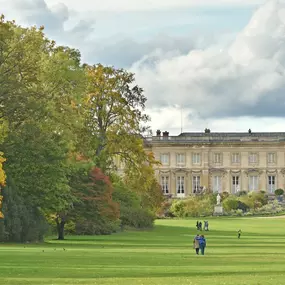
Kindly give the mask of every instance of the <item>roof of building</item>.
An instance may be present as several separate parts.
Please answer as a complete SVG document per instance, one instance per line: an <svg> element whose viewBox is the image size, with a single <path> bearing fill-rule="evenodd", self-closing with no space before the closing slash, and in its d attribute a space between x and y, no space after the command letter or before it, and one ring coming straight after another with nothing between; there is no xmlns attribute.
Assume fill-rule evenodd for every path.
<svg viewBox="0 0 285 285"><path fill-rule="evenodd" d="M185 132L180 134L179 133L178 137L199 137L203 136L214 137L227 137L225 136L234 137L269 137L284 136L285 138L285 132L250 132L252 133L246 132L212 132L208 133L202 132Z"/></svg>
<svg viewBox="0 0 285 285"><path fill-rule="evenodd" d="M156 142L167 143L207 143L230 142L285 142L285 132L239 132L213 132L209 133L201 132L185 132L180 134L176 136L170 136L169 134L165 135L165 131L163 136L153 136L146 139L147 142L152 143Z"/></svg>

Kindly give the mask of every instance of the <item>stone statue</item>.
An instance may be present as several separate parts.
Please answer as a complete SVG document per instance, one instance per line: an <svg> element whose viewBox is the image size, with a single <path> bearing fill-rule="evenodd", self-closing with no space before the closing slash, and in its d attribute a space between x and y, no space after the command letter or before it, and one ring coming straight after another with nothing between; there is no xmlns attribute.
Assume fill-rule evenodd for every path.
<svg viewBox="0 0 285 285"><path fill-rule="evenodd" d="M219 193L218 192L217 199L217 205L220 205L221 203L221 197Z"/></svg>

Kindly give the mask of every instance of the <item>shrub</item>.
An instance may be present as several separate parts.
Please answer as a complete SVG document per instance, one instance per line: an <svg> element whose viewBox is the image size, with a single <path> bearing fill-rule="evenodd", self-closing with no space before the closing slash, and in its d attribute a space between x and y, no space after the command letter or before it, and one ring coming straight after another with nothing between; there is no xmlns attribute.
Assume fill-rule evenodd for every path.
<svg viewBox="0 0 285 285"><path fill-rule="evenodd" d="M253 201L253 206L254 208L259 207L260 207L267 204L268 202L268 198L267 194L260 191L258 192L253 192L255 191L248 193L248 197Z"/></svg>
<svg viewBox="0 0 285 285"><path fill-rule="evenodd" d="M284 211L284 208L280 205L279 204L277 200L275 200L272 202L265 205L261 206L263 207L257 208L251 211L253 214L266 215L270 215L279 213Z"/></svg>
<svg viewBox="0 0 285 285"><path fill-rule="evenodd" d="M229 197L231 195L227 192L222 192L221 195L221 199L222 201Z"/></svg>
<svg viewBox="0 0 285 285"><path fill-rule="evenodd" d="M237 210L239 205L239 202L236 197L233 197L231 196L229 197L222 202L224 208L226 212L233 210Z"/></svg>
<svg viewBox="0 0 285 285"><path fill-rule="evenodd" d="M120 227L120 220L112 221L108 220L98 219L97 221L88 219L82 217L77 220L76 219L75 229L75 233L79 235L108 235L113 233L119 231Z"/></svg>
<svg viewBox="0 0 285 285"><path fill-rule="evenodd" d="M157 218L168 217L173 217L173 215L170 210L172 204L170 200L165 200L162 204L160 208L157 212L156 215L159 217Z"/></svg>
<svg viewBox="0 0 285 285"><path fill-rule="evenodd" d="M275 195L280 196L284 194L284 190L282 189L276 189L275 191Z"/></svg>
<svg viewBox="0 0 285 285"><path fill-rule="evenodd" d="M240 203L239 204L239 209L242 209L244 211L248 210L254 207L254 202L248 195L244 195L240 197L238 198L240 199L238 199ZM241 207L243 208L240 208Z"/></svg>
<svg viewBox="0 0 285 285"><path fill-rule="evenodd" d="M242 212L247 212L250 208L247 204L239 200L238 199L238 204L237 209L244 211Z"/></svg>
<svg viewBox="0 0 285 285"><path fill-rule="evenodd" d="M192 197L189 199L185 200L185 216L189 217L193 217L206 216L211 215L213 211L213 207L211 201L211 197L206 196L201 198Z"/></svg>
<svg viewBox="0 0 285 285"><path fill-rule="evenodd" d="M244 190L242 191L240 191L236 193L236 196L240 197L243 196L247 195L248 192Z"/></svg>
<svg viewBox="0 0 285 285"><path fill-rule="evenodd" d="M232 216L242 216L243 215L243 211L240 209L236 209L238 210L231 210L230 213Z"/></svg>
<svg viewBox="0 0 285 285"><path fill-rule="evenodd" d="M76 230L76 223L73 221L67 221L65 225L65 234L75 234Z"/></svg>
<svg viewBox="0 0 285 285"><path fill-rule="evenodd" d="M185 211L186 203L185 205L185 200L174 200L170 208L170 212L176 217L185 217L186 215Z"/></svg>
<svg viewBox="0 0 285 285"><path fill-rule="evenodd" d="M139 208L133 208L127 207L129 208L122 207L121 210L121 216L120 218L122 226L126 226L135 228L137 229L152 228L154 223L155 217L155 215L149 211L145 209Z"/></svg>
<svg viewBox="0 0 285 285"><path fill-rule="evenodd" d="M237 209L236 212L237 216L242 216L243 214L243 210L241 209Z"/></svg>
<svg viewBox="0 0 285 285"><path fill-rule="evenodd" d="M202 196L198 197L194 196L190 197L185 200L178 200L174 201L170 209L171 212L174 216L182 218L183 217L192 217L207 216L212 214L213 212L213 198L212 200L213 195L205 195L207 196Z"/></svg>
<svg viewBox="0 0 285 285"><path fill-rule="evenodd" d="M217 201L217 194L211 193L207 195L206 195L210 200L210 202L213 206L216 205Z"/></svg>

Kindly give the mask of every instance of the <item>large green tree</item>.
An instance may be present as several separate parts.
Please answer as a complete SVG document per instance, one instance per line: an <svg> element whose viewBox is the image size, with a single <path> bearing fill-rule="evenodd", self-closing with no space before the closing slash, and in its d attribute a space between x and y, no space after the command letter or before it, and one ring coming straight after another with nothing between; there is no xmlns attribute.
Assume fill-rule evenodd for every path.
<svg viewBox="0 0 285 285"><path fill-rule="evenodd" d="M76 50L66 47L56 46L54 42L47 39L44 34L43 28L23 28L1 17L0 22L0 110L1 119L7 124L7 134L1 148L5 153L7 160L6 167L7 175L12 177L22 197L29 198L30 203L39 207L43 213L59 212L71 205L72 197L67 177L69 171L68 166L68 160L75 147L78 133L76 129L80 126L81 121L76 107L81 94L85 88L85 74L83 69L80 65L80 53Z"/></svg>
<svg viewBox="0 0 285 285"><path fill-rule="evenodd" d="M93 66L85 66L87 75L87 87L83 102L80 108L84 121L84 127L82 130L82 151L89 157L94 157L96 165L100 166L103 170L109 172L113 170L120 164L124 167L124 180L129 189L141 195L142 208L147 206L153 209L158 208L162 200L162 192L155 178L154 166L157 164L152 153L145 150L144 143L144 136L149 130L148 124L150 120L149 116L145 114L145 106L147 99L145 96L142 88L135 84L135 75L123 69L117 69L113 67L107 67L100 64Z"/></svg>

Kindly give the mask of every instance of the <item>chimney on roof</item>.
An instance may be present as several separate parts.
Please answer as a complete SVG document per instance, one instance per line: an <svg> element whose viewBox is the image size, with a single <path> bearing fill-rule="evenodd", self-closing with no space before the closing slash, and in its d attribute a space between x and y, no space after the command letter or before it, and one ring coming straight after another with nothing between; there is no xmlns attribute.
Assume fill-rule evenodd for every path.
<svg viewBox="0 0 285 285"><path fill-rule="evenodd" d="M165 131L164 130L163 135L164 138L169 136L169 132Z"/></svg>
<svg viewBox="0 0 285 285"><path fill-rule="evenodd" d="M204 129L205 133L210 133L212 131L210 129L206 128L205 127L205 131Z"/></svg>
<svg viewBox="0 0 285 285"><path fill-rule="evenodd" d="M159 130L156 131L156 136L160 137L161 135L161 131Z"/></svg>

